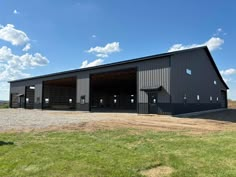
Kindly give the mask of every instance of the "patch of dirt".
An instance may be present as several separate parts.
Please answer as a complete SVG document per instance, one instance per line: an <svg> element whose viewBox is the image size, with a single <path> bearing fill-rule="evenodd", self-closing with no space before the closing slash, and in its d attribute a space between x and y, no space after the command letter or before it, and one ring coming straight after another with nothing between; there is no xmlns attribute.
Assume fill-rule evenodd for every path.
<svg viewBox="0 0 236 177"><path fill-rule="evenodd" d="M228 100L228 108L235 109L236 109L236 101L234 100Z"/></svg>
<svg viewBox="0 0 236 177"><path fill-rule="evenodd" d="M141 174L147 177L166 177L168 176L174 171L173 168L166 166L157 166L159 167L152 168L147 170L141 171Z"/></svg>

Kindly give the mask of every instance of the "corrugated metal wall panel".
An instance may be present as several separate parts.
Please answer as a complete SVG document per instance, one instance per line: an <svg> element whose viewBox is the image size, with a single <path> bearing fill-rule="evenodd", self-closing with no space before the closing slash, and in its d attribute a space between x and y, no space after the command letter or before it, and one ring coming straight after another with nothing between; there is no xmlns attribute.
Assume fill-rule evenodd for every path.
<svg viewBox="0 0 236 177"><path fill-rule="evenodd" d="M175 103L183 103L184 99L183 98L186 93L187 99L187 103L198 103L197 99L197 95L199 95L200 99L199 103L213 103L217 103L216 97L220 98L220 89L226 89L219 78L209 59L207 53L206 55L205 49L198 49L200 50L195 50L188 52L180 53L176 54L171 57L172 58L171 62L172 62L171 78L172 90L171 88L172 102ZM191 69L192 73L191 75L186 74L186 69ZM214 80L216 80L217 84L214 84ZM212 98L212 102L210 100L210 95Z"/></svg>
<svg viewBox="0 0 236 177"><path fill-rule="evenodd" d="M148 96L146 92L145 91L141 91L142 88L155 87L162 86L163 90L158 93L158 102L167 103L169 103L170 99L170 74L169 57L166 57L166 58L154 60L147 62L142 62L142 63L138 68L138 74L139 82L138 80L139 99L139 103L148 103Z"/></svg>
<svg viewBox="0 0 236 177"><path fill-rule="evenodd" d="M77 76L77 103L80 103L80 100L81 96L85 96L85 103L89 103L89 83L90 85L89 81L90 83L89 79L90 75L89 77L89 72L85 72L83 73L79 73Z"/></svg>
<svg viewBox="0 0 236 177"><path fill-rule="evenodd" d="M16 82L11 84L11 93L18 91L24 95L24 86L35 85L35 101L40 95L40 105L42 100L41 96L42 94L42 82L44 81L57 79L75 76L77 76L77 94L76 101L78 105L80 102L81 96L85 96L86 107L82 110L88 110L90 81L89 80L90 74L120 70L132 68L137 68L137 95L138 103L143 104L140 108L138 107L139 112L144 113L148 113L148 105L147 107L148 101L147 94L143 91L139 90L143 87L162 86L164 90L160 92L158 102L169 103L170 93L170 76L169 57L164 57L162 58L152 59L135 63L131 63L104 68L100 68L81 72L73 73L63 75L53 76L43 78L27 80L26 81Z"/></svg>

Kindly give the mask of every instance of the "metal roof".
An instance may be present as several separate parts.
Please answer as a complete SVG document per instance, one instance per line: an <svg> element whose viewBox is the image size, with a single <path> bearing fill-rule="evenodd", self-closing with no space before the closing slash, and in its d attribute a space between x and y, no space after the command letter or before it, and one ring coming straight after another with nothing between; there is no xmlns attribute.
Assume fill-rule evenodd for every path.
<svg viewBox="0 0 236 177"><path fill-rule="evenodd" d="M71 70L60 72L49 74L38 76L27 78L17 80L9 81L9 83L17 82L22 81L31 80L35 79L48 77L60 75L73 73L85 71L97 69L109 67L131 63L138 62L146 60L155 59L167 56L176 55L174 54L182 53L194 50L205 49L215 70L220 79L223 83L227 89L229 89L225 82L224 81L217 67L209 50L207 46L200 46L202 47L197 47L188 49L171 52L164 53L155 55L148 56L132 59L118 62L106 64L101 65L92 67L83 68L72 70Z"/></svg>

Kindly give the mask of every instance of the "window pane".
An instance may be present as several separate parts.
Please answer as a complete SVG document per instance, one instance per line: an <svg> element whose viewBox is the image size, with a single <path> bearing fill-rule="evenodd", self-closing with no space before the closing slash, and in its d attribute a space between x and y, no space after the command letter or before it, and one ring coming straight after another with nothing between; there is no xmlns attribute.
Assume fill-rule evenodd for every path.
<svg viewBox="0 0 236 177"><path fill-rule="evenodd" d="M186 73L189 75L191 75L191 70L190 69L186 69Z"/></svg>

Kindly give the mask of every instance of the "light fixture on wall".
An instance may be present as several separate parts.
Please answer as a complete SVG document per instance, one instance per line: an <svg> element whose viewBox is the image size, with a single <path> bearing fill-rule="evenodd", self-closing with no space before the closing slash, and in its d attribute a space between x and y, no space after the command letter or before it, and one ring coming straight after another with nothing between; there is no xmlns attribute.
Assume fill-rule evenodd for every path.
<svg viewBox="0 0 236 177"><path fill-rule="evenodd" d="M49 98L45 98L45 103L48 104L49 102Z"/></svg>
<svg viewBox="0 0 236 177"><path fill-rule="evenodd" d="M197 95L197 99L199 102L200 99L200 95Z"/></svg>
<svg viewBox="0 0 236 177"><path fill-rule="evenodd" d="M70 98L69 101L70 104L74 101Z"/></svg>
<svg viewBox="0 0 236 177"><path fill-rule="evenodd" d="M184 105L187 101L187 97L185 93L183 98L184 100Z"/></svg>
<svg viewBox="0 0 236 177"><path fill-rule="evenodd" d="M187 97L185 93L184 96L184 100L187 100Z"/></svg>

